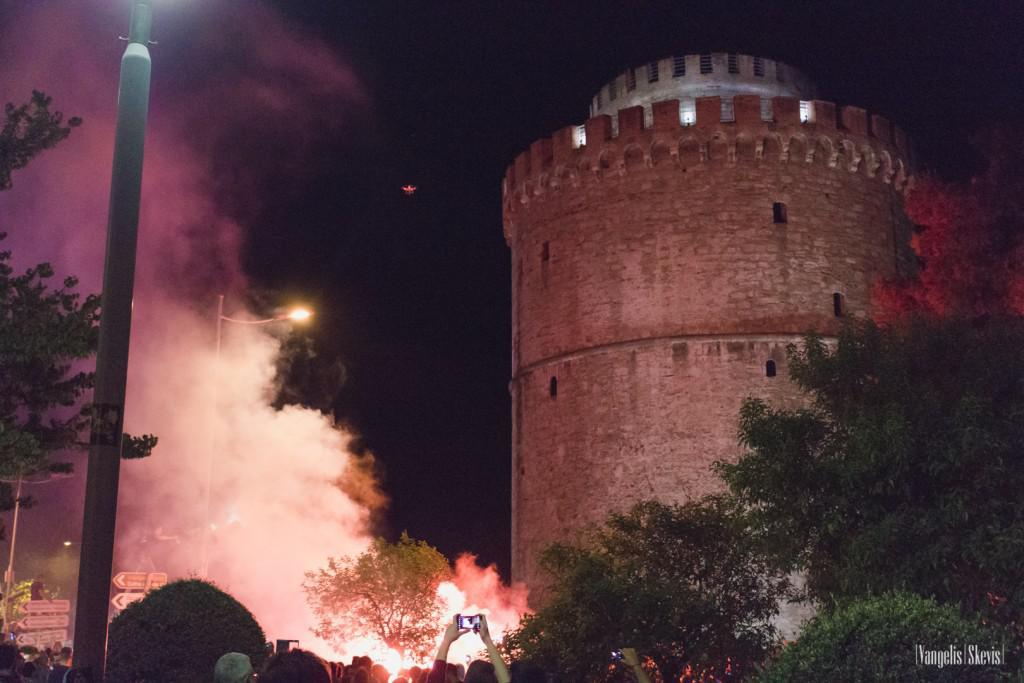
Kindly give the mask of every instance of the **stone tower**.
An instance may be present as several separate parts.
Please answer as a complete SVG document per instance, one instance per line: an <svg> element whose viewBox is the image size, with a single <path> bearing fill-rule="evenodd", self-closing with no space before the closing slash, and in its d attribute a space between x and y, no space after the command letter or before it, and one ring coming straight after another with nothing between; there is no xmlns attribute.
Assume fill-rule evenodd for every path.
<svg viewBox="0 0 1024 683"><path fill-rule="evenodd" d="M503 228L512 259L513 436L512 577L542 588L536 554L542 547L643 498L679 503L722 487L708 467L715 459L733 459L741 452L736 438L739 407L747 395L790 404L801 399L787 380L785 346L811 331L834 336L843 318L868 315L873 282L912 267L906 246L911 231L902 209L902 192L908 183L906 136L881 116L815 99L815 86L796 70L769 59L735 54L701 54L662 59L622 73L596 93L585 125L565 127L518 156L503 181Z"/></svg>

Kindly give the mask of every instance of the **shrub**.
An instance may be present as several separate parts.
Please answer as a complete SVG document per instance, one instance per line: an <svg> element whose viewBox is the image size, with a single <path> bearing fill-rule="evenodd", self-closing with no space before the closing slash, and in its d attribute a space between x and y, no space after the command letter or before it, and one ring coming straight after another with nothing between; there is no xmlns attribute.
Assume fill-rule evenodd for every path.
<svg viewBox="0 0 1024 683"><path fill-rule="evenodd" d="M850 601L812 619L796 642L786 646L756 679L760 683L790 683L832 681L851 683L873 681L989 681L1010 680L1012 668L1005 664L998 666L958 665L938 667L918 663L918 645L933 651L947 650L952 644L963 654L965 646L976 645L983 649L1001 649L1004 641L999 631L982 625L977 619L962 617L956 608L908 593L888 593L881 596Z"/></svg>
<svg viewBox="0 0 1024 683"><path fill-rule="evenodd" d="M263 664L265 639L264 632L249 611L233 597L209 583L199 580L181 580L169 584L151 593L144 599L132 604L112 621L109 632L106 682L111 683L172 683L211 680L216 661L221 655L232 651L248 654L255 669Z"/></svg>

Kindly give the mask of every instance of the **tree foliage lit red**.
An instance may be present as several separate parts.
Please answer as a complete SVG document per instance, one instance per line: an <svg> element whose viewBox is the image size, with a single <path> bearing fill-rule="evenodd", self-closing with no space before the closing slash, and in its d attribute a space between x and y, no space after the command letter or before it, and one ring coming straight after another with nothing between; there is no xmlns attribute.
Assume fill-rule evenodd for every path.
<svg viewBox="0 0 1024 683"><path fill-rule="evenodd" d="M917 226L910 246L921 261L917 277L881 282L875 289L875 302L880 322L896 320L910 314L969 317L1006 314L1024 315L1024 136L1021 132L1002 129L981 135L976 143L987 160L987 168L968 183L953 183L926 176L918 180L906 198L905 206L908 217Z"/></svg>

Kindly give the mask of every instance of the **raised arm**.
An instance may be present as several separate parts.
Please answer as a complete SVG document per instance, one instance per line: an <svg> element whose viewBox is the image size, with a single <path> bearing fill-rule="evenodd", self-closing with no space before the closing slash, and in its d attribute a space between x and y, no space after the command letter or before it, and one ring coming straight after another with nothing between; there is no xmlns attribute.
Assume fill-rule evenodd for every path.
<svg viewBox="0 0 1024 683"><path fill-rule="evenodd" d="M509 672L489 633L488 625L486 619L486 615L481 615L481 622L479 634L486 647L489 658L495 670L495 675L498 683L510 683L511 680Z"/></svg>
<svg viewBox="0 0 1024 683"><path fill-rule="evenodd" d="M622 648L623 660L631 669L637 682L638 683L652 683L640 663L636 650L633 648Z"/></svg>
<svg viewBox="0 0 1024 683"><path fill-rule="evenodd" d="M450 647L452 643L464 634L468 632L468 629L459 629L457 625L453 622L448 625L440 645L431 671L427 679L427 683L444 683L447 666L447 658Z"/></svg>

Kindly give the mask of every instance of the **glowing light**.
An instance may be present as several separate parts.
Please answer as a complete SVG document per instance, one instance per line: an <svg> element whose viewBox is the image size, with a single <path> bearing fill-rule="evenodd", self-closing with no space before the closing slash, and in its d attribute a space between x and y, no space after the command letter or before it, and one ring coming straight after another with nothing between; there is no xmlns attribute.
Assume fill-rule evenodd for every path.
<svg viewBox="0 0 1024 683"><path fill-rule="evenodd" d="M69 547L72 545L72 541L68 540L66 540L62 543L65 547Z"/></svg>
<svg viewBox="0 0 1024 683"><path fill-rule="evenodd" d="M409 196L413 195L416 192L417 188L415 185L410 184L400 187L406 195Z"/></svg>
<svg viewBox="0 0 1024 683"><path fill-rule="evenodd" d="M312 312L308 309L304 308L297 308L288 313L287 318L293 321L303 321L308 320L312 316Z"/></svg>

